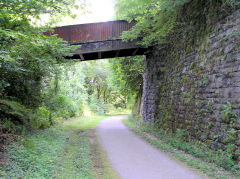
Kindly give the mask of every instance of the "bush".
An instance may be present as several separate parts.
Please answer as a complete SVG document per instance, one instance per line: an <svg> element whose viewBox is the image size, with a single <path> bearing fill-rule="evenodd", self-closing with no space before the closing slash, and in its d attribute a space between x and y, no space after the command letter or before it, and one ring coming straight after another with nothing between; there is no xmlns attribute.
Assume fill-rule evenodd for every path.
<svg viewBox="0 0 240 179"><path fill-rule="evenodd" d="M59 94L51 94L51 91L47 96L46 94L45 101L46 107L51 113L56 118L65 118L73 117L79 115L79 116L83 114L83 105L80 101L71 99L67 96L66 96Z"/></svg>
<svg viewBox="0 0 240 179"><path fill-rule="evenodd" d="M97 99L93 94L90 98L89 106L90 110L94 112L94 113L103 114L109 111L109 106L107 104L106 105L102 99Z"/></svg>
<svg viewBox="0 0 240 179"><path fill-rule="evenodd" d="M42 106L38 108L34 114L33 113L32 120L30 122L32 127L36 129L42 128L41 129L49 127L53 122L52 121L51 116L51 112L45 107L47 106Z"/></svg>

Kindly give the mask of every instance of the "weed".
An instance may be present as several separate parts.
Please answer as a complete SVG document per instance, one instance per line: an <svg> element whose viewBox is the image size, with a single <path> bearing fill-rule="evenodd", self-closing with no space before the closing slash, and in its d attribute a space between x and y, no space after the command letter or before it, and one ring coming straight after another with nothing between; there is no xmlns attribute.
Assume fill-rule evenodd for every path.
<svg viewBox="0 0 240 179"><path fill-rule="evenodd" d="M10 146L8 154L9 161L6 167L1 169L0 177L17 178L49 178L47 179L56 178L93 178L94 172L92 165L90 145L88 130L91 127L96 127L99 121L103 120L107 116L90 116L92 117L81 119L71 119L53 127L39 131L31 135L29 135L24 139L19 141L19 144Z"/></svg>
<svg viewBox="0 0 240 179"><path fill-rule="evenodd" d="M232 106L230 102L227 102L226 106L225 104L224 106L222 112L221 110L221 115L220 115L222 119L223 120L228 123L230 123L230 125L234 125L232 124L235 123L237 118L237 114L236 111L232 110Z"/></svg>
<svg viewBox="0 0 240 179"><path fill-rule="evenodd" d="M208 74L204 74L206 75L203 75L202 84L205 86L209 84L209 78Z"/></svg>
<svg viewBox="0 0 240 179"><path fill-rule="evenodd" d="M176 136L170 135L164 131L151 125L142 123L139 127L137 120L132 117L128 119L124 120L124 123L139 135L145 139L154 146L164 151L169 153L176 158L201 171L211 177L216 178L240 178L240 171L239 173L240 168L233 159L233 156L231 152L233 149L231 145L227 146L227 151L220 150L216 151L212 150L205 145L199 142L189 141L185 141L185 137L187 136L187 132L184 130L177 130ZM154 136L160 140L154 140L150 138L145 133L147 132ZM182 150L179 153L178 150Z"/></svg>

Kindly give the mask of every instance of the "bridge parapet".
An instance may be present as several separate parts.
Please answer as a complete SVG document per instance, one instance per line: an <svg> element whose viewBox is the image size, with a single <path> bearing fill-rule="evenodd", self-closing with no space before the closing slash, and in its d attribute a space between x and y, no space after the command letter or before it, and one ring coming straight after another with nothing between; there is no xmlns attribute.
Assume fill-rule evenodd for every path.
<svg viewBox="0 0 240 179"><path fill-rule="evenodd" d="M58 36L72 45L81 45L81 48L77 49L73 54L73 59L90 60L107 58L111 58L128 56L143 55L146 49L141 47L137 45L136 41L132 42L123 42L121 38L122 32L130 30L136 23L134 21L130 23L122 20L114 21L96 23L74 25L59 27L55 28L53 33L49 32L45 33L47 35L58 34Z"/></svg>

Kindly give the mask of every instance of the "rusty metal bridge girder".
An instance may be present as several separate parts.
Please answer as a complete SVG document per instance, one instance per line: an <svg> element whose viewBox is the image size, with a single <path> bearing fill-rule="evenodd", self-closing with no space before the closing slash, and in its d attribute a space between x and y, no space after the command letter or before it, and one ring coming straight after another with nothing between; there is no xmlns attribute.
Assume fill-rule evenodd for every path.
<svg viewBox="0 0 240 179"><path fill-rule="evenodd" d="M66 26L55 28L53 33L47 32L46 35L58 34L58 36L72 45L81 45L81 48L77 49L70 58L75 59L79 59L83 61L86 60L91 60L108 58L123 57L128 56L143 55L147 49L137 45L137 41L129 42L123 42L121 39L122 32L130 30L135 24L135 22L128 23L127 21L117 20L119 21L112 21L106 22L85 24Z"/></svg>

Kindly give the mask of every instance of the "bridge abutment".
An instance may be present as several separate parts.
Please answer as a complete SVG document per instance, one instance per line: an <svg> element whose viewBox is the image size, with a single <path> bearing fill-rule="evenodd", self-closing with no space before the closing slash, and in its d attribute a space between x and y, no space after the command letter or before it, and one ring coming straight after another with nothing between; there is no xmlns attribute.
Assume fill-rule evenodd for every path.
<svg viewBox="0 0 240 179"><path fill-rule="evenodd" d="M240 144L240 44L240 38L239 34L240 24L240 9L229 16L221 17L218 23L215 24L212 30L203 36L195 37L199 42L193 46L192 44L184 44L184 38L170 47L165 48L157 47L153 49L152 53L146 56L145 65L143 95L143 118L145 122L157 122L158 127L169 132L183 131L185 135L200 141L215 149L226 149L226 146L232 145L233 150L239 150Z"/></svg>
<svg viewBox="0 0 240 179"><path fill-rule="evenodd" d="M143 120L146 122L155 122L157 119L158 108L159 102L159 96L160 74L161 68L164 65L162 59L163 61L164 54L162 50L160 53L160 48L156 47L155 47L151 50L152 51L145 56L144 57L144 65L143 84L143 94L142 98L143 104L143 112L142 110Z"/></svg>

